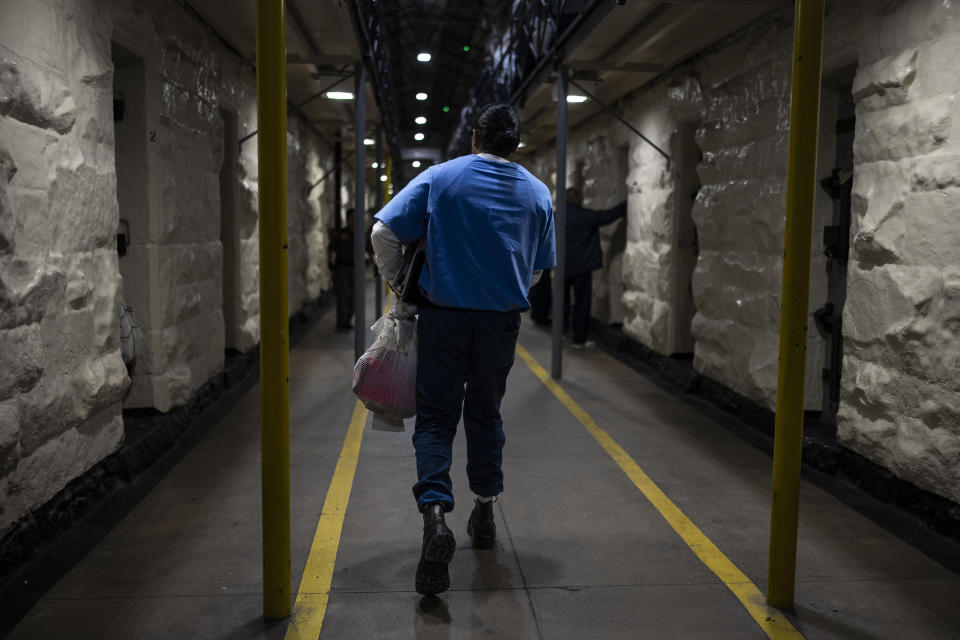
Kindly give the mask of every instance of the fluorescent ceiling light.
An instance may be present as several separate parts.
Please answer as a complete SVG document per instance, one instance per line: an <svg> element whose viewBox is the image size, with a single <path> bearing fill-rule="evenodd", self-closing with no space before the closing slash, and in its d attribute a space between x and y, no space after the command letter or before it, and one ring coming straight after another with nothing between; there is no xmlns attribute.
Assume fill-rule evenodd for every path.
<svg viewBox="0 0 960 640"><path fill-rule="evenodd" d="M418 116L415 120L416 124L420 125L424 125L427 121L426 117L422 116Z"/></svg>
<svg viewBox="0 0 960 640"><path fill-rule="evenodd" d="M575 85L572 83L568 86L566 98L568 103L581 103L585 102L589 99L588 94L593 95L597 95L599 83L594 80L577 80ZM554 83L551 93L552 99L555 103L558 99L558 83Z"/></svg>
<svg viewBox="0 0 960 640"><path fill-rule="evenodd" d="M379 178L381 182L386 182L388 178L387 177L386 175L380 175L380 178Z"/></svg>
<svg viewBox="0 0 960 640"><path fill-rule="evenodd" d="M419 101L424 101L428 99L428 94L424 92L418 92L415 97Z"/></svg>
<svg viewBox="0 0 960 640"><path fill-rule="evenodd" d="M418 160L414 160L412 163L412 167L414 168L418 168L421 166L421 162Z"/></svg>
<svg viewBox="0 0 960 640"><path fill-rule="evenodd" d="M355 97L352 92L333 91L329 91L325 94L327 98L333 100L351 100Z"/></svg>
<svg viewBox="0 0 960 640"><path fill-rule="evenodd" d="M375 142L374 140L369 138L365 138L362 143L366 146L372 146L376 143Z"/></svg>
<svg viewBox="0 0 960 640"><path fill-rule="evenodd" d="M417 60L420 62L429 62L431 59L431 54L426 52L422 52L417 55Z"/></svg>
<svg viewBox="0 0 960 640"><path fill-rule="evenodd" d="M425 136L423 133L419 132L414 135L414 139L417 141L421 141L423 140Z"/></svg>

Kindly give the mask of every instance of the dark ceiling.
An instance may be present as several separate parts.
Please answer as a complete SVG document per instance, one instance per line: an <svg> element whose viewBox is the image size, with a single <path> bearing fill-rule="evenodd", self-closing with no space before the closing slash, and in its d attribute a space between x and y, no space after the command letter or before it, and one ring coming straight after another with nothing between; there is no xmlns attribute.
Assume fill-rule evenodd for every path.
<svg viewBox="0 0 960 640"><path fill-rule="evenodd" d="M444 149L457 122L460 109L468 101L484 61L484 48L489 38L491 19L499 12L509 11L510 0L389 0L375 3L381 19L383 44L390 53L387 69L395 100L400 147L415 150L419 147ZM431 62L419 62L416 55L421 52L431 53ZM415 120L419 115L427 118L427 125L416 125ZM414 136L419 130L427 137L421 142L415 141ZM428 93L426 102L415 99L418 92Z"/></svg>

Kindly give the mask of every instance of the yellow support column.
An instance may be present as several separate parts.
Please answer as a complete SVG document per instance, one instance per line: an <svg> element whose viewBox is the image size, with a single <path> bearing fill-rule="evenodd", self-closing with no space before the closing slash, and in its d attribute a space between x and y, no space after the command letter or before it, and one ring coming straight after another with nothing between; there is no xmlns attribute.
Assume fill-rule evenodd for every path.
<svg viewBox="0 0 960 640"><path fill-rule="evenodd" d="M794 598L805 377L812 225L816 178L824 8L825 0L797 0L796 5L786 215L780 326L771 524L767 602L781 608L793 607Z"/></svg>
<svg viewBox="0 0 960 640"><path fill-rule="evenodd" d="M289 436L289 400L288 265L286 204L286 62L283 0L257 0L257 74L258 138L261 356L261 446L264 596L264 617L269 618L285 618L291 614Z"/></svg>

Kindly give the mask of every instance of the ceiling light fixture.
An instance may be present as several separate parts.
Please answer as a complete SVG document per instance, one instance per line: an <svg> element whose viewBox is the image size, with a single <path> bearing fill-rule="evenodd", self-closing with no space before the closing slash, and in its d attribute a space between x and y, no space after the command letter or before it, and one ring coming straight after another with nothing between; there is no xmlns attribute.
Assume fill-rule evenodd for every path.
<svg viewBox="0 0 960 640"><path fill-rule="evenodd" d="M379 163L377 162L373 162L371 165L372 168L375 169L379 168Z"/></svg>
<svg viewBox="0 0 960 640"><path fill-rule="evenodd" d="M379 178L381 182L387 182L387 178L388 179L386 175L380 175L380 178Z"/></svg>
<svg viewBox="0 0 960 640"><path fill-rule="evenodd" d="M432 57L430 53L426 52L420 52L417 56L418 61L423 63L430 62Z"/></svg>
<svg viewBox="0 0 960 640"><path fill-rule="evenodd" d="M421 162L419 160L415 160L411 163L413 168L418 168L421 166Z"/></svg>
<svg viewBox="0 0 960 640"><path fill-rule="evenodd" d="M325 94L327 98L333 100L353 100L355 95L351 92L329 91Z"/></svg>
<svg viewBox="0 0 960 640"><path fill-rule="evenodd" d="M414 139L417 141L421 141L424 140L425 136L423 133L419 132L414 135Z"/></svg>
<svg viewBox="0 0 960 640"><path fill-rule="evenodd" d="M366 146L372 146L376 143L373 139L369 138L365 138L362 143Z"/></svg>
<svg viewBox="0 0 960 640"><path fill-rule="evenodd" d="M419 116L415 118L415 123L419 125L425 125L427 121L426 117L422 116Z"/></svg>
<svg viewBox="0 0 960 640"><path fill-rule="evenodd" d="M424 92L418 92L415 97L419 101L424 101L428 99L428 94Z"/></svg>
<svg viewBox="0 0 960 640"><path fill-rule="evenodd" d="M577 79L576 82L569 85L567 90L566 101L574 104L583 103L589 100L589 95L598 95L599 82L595 80ZM558 99L557 95L558 83L555 82L551 92L552 99L555 103Z"/></svg>
<svg viewBox="0 0 960 640"><path fill-rule="evenodd" d="M523 148L527 146L525 142L521 141L518 145L518 148Z"/></svg>

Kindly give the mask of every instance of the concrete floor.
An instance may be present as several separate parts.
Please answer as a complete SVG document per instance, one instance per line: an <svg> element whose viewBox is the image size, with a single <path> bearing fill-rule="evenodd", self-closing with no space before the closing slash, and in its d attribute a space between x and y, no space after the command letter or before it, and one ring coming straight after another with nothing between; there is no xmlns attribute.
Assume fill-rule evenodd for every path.
<svg viewBox="0 0 960 640"><path fill-rule="evenodd" d="M409 489L415 480L410 423L403 434L366 428L333 578L332 590L321 639L572 638L766 638L734 596L695 556L586 430L518 358L504 402L506 490L497 506L498 539L495 551L472 551L465 530L471 497L466 484L464 440L457 439L454 469L458 508L447 517L460 543L451 566L452 590L436 598L421 598L412 590L422 525ZM197 445L115 529L38 603L10 637L14 640L57 638L283 638L287 624L262 622L259 475L259 391L257 387ZM594 350L566 353L564 388L636 461L663 490L762 591L765 587L771 462L767 456L609 356ZM960 578L814 486L803 483L796 612L790 619L807 639L960 638ZM291 396L293 588L295 593L354 405L350 387L353 335L335 333L330 312L291 354ZM545 366L549 366L549 336L525 322L520 342Z"/></svg>

